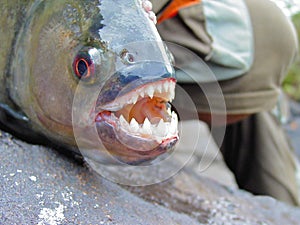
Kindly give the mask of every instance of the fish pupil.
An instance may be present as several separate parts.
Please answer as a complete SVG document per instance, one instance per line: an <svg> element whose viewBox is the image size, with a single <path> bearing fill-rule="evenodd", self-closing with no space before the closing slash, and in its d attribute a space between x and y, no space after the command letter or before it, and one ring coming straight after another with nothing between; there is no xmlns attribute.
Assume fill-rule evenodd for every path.
<svg viewBox="0 0 300 225"><path fill-rule="evenodd" d="M86 61L84 60L79 60L77 67L77 70L79 74L77 75L81 76L85 76L88 70L88 66Z"/></svg>

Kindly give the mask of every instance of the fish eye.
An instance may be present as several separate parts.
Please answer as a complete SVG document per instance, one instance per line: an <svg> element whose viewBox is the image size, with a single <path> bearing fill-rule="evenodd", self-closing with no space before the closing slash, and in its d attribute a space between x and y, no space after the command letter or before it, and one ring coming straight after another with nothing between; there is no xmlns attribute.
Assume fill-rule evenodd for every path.
<svg viewBox="0 0 300 225"><path fill-rule="evenodd" d="M93 61L88 53L79 53L75 58L73 62L73 71L76 76L80 79L86 79L91 77L94 73L94 65Z"/></svg>

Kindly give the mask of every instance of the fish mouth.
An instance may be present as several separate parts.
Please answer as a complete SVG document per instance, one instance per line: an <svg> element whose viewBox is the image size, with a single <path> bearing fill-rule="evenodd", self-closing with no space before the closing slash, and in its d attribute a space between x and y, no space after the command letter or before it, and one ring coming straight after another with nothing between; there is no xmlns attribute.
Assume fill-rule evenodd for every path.
<svg viewBox="0 0 300 225"><path fill-rule="evenodd" d="M96 107L97 111L95 121L98 134L102 142L109 152L120 161L130 164L136 164L154 159L154 158L173 149L178 140L178 116L172 109L170 102L175 98L175 92L176 80L171 77L144 81L142 85L130 88L124 93L120 94L113 100L104 104L98 104Z"/></svg>

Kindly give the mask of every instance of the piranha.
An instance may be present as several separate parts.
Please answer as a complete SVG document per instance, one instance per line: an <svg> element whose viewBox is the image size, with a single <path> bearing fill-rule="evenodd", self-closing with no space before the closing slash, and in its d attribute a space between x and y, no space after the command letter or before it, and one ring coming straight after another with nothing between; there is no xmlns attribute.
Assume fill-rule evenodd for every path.
<svg viewBox="0 0 300 225"><path fill-rule="evenodd" d="M151 160L164 153L171 151L178 140L177 116L168 103L174 98L175 86L174 70L169 52L161 41L153 21L153 14L149 14L149 4L146 4L147 10L143 7L144 1L138 0L56 0L52 1L38 0L10 0L1 2L0 9L0 114L1 127L29 140L42 140L47 143L53 143L66 149L82 153L92 159L100 161L111 157L125 163L133 164Z"/></svg>

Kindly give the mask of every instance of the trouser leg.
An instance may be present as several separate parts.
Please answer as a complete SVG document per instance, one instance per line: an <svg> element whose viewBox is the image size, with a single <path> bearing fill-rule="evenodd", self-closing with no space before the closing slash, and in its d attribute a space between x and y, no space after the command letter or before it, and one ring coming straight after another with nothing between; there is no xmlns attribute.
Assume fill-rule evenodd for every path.
<svg viewBox="0 0 300 225"><path fill-rule="evenodd" d="M296 159L288 140L281 126L275 117L269 112L260 112L238 123L227 126L225 137L221 148L225 161L236 177L237 182L240 187L255 194L271 196L285 202L292 204L299 205L299 191L296 182L296 174L297 168L296 163Z"/></svg>

